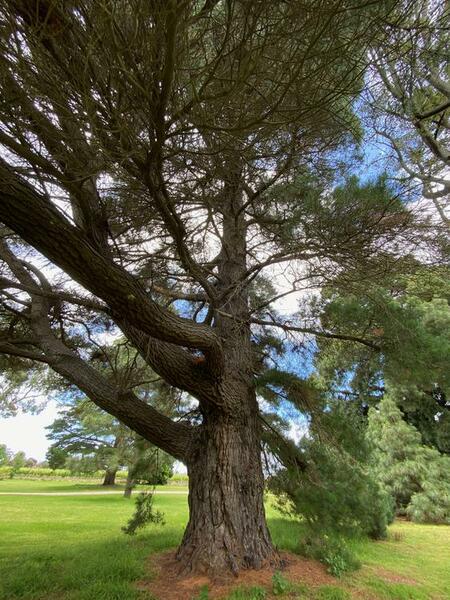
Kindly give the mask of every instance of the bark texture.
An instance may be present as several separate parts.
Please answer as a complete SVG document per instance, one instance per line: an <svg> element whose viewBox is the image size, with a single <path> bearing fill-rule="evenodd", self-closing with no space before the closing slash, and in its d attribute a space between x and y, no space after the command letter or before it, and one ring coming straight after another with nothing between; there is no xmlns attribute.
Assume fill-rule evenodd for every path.
<svg viewBox="0 0 450 600"><path fill-rule="evenodd" d="M105 486L111 486L115 485L115 481L117 470L118 469L106 469L105 475L104 478L102 485Z"/></svg>
<svg viewBox="0 0 450 600"><path fill-rule="evenodd" d="M276 558L266 523L263 501L263 480L260 457L260 447L257 437L257 424L250 416L251 423L242 423L226 416L211 424L207 422L202 428L196 448L188 464L189 480L189 522L177 554L182 571L222 573L232 571L235 575L242 568L260 568L263 564Z"/></svg>
<svg viewBox="0 0 450 600"><path fill-rule="evenodd" d="M129 470L127 477L124 493L124 497L126 498L130 498L132 494L132 492L136 484L136 482ZM131 467L128 468L131 469Z"/></svg>
<svg viewBox="0 0 450 600"><path fill-rule="evenodd" d="M263 501L264 482L261 461L261 435L258 408L254 386L254 366L250 329L247 324L249 315L247 286L235 286L244 276L246 269L246 225L241 211L240 168L235 165L227 178L222 208L223 220L223 253L218 265L219 281L217 288L222 300L220 311L216 314L215 329L223 344L223 374L215 383L215 395L206 402L200 402L203 418L203 422L192 443L187 462L189 477L189 499L190 519L177 555L183 571L207 572L217 574L232 571L235 575L243 568L261 568L266 562L275 562L277 558L267 526Z"/></svg>

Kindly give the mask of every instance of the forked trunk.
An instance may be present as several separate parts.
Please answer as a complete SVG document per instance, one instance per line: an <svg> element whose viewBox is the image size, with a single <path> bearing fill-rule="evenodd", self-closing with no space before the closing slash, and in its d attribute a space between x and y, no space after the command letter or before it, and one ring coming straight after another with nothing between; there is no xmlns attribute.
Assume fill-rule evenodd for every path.
<svg viewBox="0 0 450 600"><path fill-rule="evenodd" d="M242 415L234 419L229 415L216 416L210 415L206 417L194 451L188 464L189 482L189 499L190 519L177 555L183 573L192 571L214 575L232 572L236 575L240 569L260 568L266 563L276 561L276 555L266 523L263 499L264 485L261 460L258 417L254 413L242 421Z"/></svg>

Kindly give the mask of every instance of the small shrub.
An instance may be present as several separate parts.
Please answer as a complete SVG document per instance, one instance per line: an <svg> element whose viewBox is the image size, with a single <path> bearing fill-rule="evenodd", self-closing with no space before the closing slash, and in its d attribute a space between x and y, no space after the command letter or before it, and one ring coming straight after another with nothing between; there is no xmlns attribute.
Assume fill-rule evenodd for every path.
<svg viewBox="0 0 450 600"><path fill-rule="evenodd" d="M208 586L204 585L200 590L200 593L196 596L195 600L209 600L209 595Z"/></svg>
<svg viewBox="0 0 450 600"><path fill-rule="evenodd" d="M276 571L272 578L272 591L275 596L280 596L292 590L292 584L284 577L280 571Z"/></svg>
<svg viewBox="0 0 450 600"><path fill-rule="evenodd" d="M0 480L5 479L13 478L14 474L14 470L12 466L1 466L0 469Z"/></svg>
<svg viewBox="0 0 450 600"><path fill-rule="evenodd" d="M168 484L181 485L188 485L189 478L187 474L174 473L172 476L169 480Z"/></svg>
<svg viewBox="0 0 450 600"><path fill-rule="evenodd" d="M68 469L55 469L39 467L22 467L15 470L15 474L21 477L26 478L39 478L54 477L63 478L70 477L73 473Z"/></svg>
<svg viewBox="0 0 450 600"><path fill-rule="evenodd" d="M135 506L135 510L127 525L122 527L123 532L129 535L134 535L138 529L142 528L148 524L152 523L155 524L165 524L163 512L153 510L153 492L145 492L140 494L136 497Z"/></svg>
<svg viewBox="0 0 450 600"><path fill-rule="evenodd" d="M16 468L16 472L18 475L29 476L37 476L35 477L53 475L54 473L53 469L47 468L36 468L26 467Z"/></svg>
<svg viewBox="0 0 450 600"><path fill-rule="evenodd" d="M336 577L340 577L346 572L353 571L360 568L361 564L348 547L344 540L338 537L325 534L321 536L312 535L305 538L299 548L301 554L308 557L316 559L325 564L329 573Z"/></svg>

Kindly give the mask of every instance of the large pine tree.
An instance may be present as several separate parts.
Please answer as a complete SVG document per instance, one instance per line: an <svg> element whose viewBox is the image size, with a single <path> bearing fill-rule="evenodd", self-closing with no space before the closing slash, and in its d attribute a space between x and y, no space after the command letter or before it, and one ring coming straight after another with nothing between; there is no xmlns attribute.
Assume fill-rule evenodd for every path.
<svg viewBox="0 0 450 600"><path fill-rule="evenodd" d="M392 242L409 224L409 217L386 186L376 190L353 183L333 191L332 170L342 162L344 148L361 133L351 106L362 88L370 43L381 30L392 3L349 0L264 1L84 0L80 2L7 0L1 4L0 70L0 219L4 225L0 242L2 302L0 351L27 364L43 363L84 392L97 405L176 458L188 464L190 520L177 555L183 568L217 571L256 567L276 557L264 516L261 440L264 427L256 396L257 374L271 357L266 330L322 335L379 348L374 334L355 336L317 327L301 320L294 325L278 317L272 308L279 296L323 283L340 271L364 264L364 278L378 277L380 256L385 269L395 264L396 247ZM99 332L119 327L149 367L171 385L191 395L197 403L195 417L175 420L143 399L130 384L109 378L89 360ZM283 290L266 282L276 278L288 284Z"/></svg>

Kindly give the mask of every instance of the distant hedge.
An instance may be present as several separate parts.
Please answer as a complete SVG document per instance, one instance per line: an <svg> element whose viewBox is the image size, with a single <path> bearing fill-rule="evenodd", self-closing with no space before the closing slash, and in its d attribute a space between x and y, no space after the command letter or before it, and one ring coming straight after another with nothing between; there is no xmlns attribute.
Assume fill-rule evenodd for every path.
<svg viewBox="0 0 450 600"><path fill-rule="evenodd" d="M13 467L7 466L1 466L0 469L0 480L3 479L10 478L12 475L13 471Z"/></svg>
<svg viewBox="0 0 450 600"><path fill-rule="evenodd" d="M29 467L15 468L11 466L0 466L0 480L17 477L34 479L45 478L72 478L77 477L97 479L103 478L105 474L105 470L99 470L95 472L87 473L76 473L66 469L55 469L35 467ZM189 477L185 474L180 474L176 473L169 479L169 484L180 485L187 485ZM127 471L121 470L116 472L116 479L124 481L127 477Z"/></svg>
<svg viewBox="0 0 450 600"><path fill-rule="evenodd" d="M28 478L61 478L78 477L98 479L103 478L105 474L105 470L99 470L95 472L87 473L76 473L66 469L55 469L36 467L24 467L15 469L13 466L2 466L0 469L0 479L13 478L13 477ZM127 471L118 471L116 475L116 479L126 479L127 475Z"/></svg>
<svg viewBox="0 0 450 600"><path fill-rule="evenodd" d="M174 473L176 474L173 474L169 481L169 485L171 482L172 484L181 485L187 485L189 480L188 475L186 474Z"/></svg>

